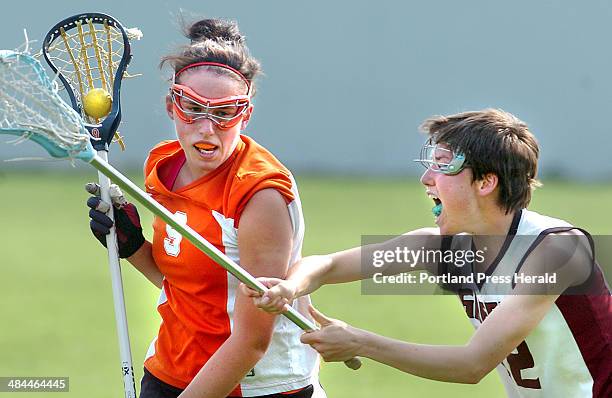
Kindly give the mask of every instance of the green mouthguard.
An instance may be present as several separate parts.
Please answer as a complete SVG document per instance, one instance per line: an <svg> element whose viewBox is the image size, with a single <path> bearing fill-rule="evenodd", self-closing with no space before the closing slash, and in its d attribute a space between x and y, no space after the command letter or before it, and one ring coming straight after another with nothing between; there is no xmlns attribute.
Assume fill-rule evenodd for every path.
<svg viewBox="0 0 612 398"><path fill-rule="evenodd" d="M440 215L442 211L442 203L441 203L439 204L438 204L432 208L432 212L436 217L440 216Z"/></svg>

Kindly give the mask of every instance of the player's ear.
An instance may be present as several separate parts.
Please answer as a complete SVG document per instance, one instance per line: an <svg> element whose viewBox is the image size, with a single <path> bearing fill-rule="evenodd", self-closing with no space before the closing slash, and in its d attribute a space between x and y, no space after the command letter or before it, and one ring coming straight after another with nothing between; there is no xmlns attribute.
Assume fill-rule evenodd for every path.
<svg viewBox="0 0 612 398"><path fill-rule="evenodd" d="M165 100L165 105L167 113L170 119L174 120L174 112L172 100L170 96L171 95L166 95Z"/></svg>
<svg viewBox="0 0 612 398"><path fill-rule="evenodd" d="M498 176L493 173L486 173L481 180L476 181L478 192L481 196L486 196L494 192L498 185L499 181Z"/></svg>
<svg viewBox="0 0 612 398"><path fill-rule="evenodd" d="M241 131L246 129L252 115L253 109L253 104L250 104L243 117L241 123L241 128L240 126Z"/></svg>

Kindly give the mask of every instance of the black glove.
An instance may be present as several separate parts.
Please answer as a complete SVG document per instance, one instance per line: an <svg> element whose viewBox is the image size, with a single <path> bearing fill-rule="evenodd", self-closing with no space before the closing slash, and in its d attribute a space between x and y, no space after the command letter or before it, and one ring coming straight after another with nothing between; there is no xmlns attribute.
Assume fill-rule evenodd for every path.
<svg viewBox="0 0 612 398"><path fill-rule="evenodd" d="M130 257L144 244L145 240L140 222L140 218L136 208L133 204L126 201L118 187L112 185L111 190L111 196L114 207L114 216L116 223L116 228L119 258L125 258ZM97 196L92 196L87 201L87 205L90 209L89 213L91 230L95 237L99 241L106 247L106 237L109 233L110 229L113 225L113 221L106 214L110 208L109 204L103 201ZM99 186L93 182L86 185L86 189L90 194L99 195Z"/></svg>

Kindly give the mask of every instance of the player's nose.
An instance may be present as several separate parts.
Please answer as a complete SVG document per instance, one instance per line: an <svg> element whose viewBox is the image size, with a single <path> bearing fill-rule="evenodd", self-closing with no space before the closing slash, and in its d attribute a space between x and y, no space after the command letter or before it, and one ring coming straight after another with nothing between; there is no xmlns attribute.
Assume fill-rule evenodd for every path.
<svg viewBox="0 0 612 398"><path fill-rule="evenodd" d="M197 119L195 123L196 123L196 127L198 132L203 135L210 135L214 133L215 125L213 121L210 118L206 117L205 118Z"/></svg>
<svg viewBox="0 0 612 398"><path fill-rule="evenodd" d="M434 173L429 167L423 174L420 179L421 183L426 186L430 186L434 185Z"/></svg>

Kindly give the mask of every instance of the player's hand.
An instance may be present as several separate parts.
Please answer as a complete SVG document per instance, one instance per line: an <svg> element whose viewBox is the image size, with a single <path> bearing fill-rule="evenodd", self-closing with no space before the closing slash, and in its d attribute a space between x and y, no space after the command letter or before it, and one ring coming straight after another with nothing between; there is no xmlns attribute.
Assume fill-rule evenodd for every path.
<svg viewBox="0 0 612 398"><path fill-rule="evenodd" d="M304 333L301 337L301 342L312 346L322 357L327 362L331 362L346 361L359 355L359 352L362 346L359 340L359 330L349 325L342 321L328 317L321 313L311 305L308 310L316 322L320 324L321 330Z"/></svg>
<svg viewBox="0 0 612 398"><path fill-rule="evenodd" d="M254 305L263 310L270 313L277 314L282 313L287 311L288 307L296 297L297 287L293 281L276 278L269 278L261 277L257 280L269 289L268 291L263 294L240 283L240 289L242 293L253 299Z"/></svg>
<svg viewBox="0 0 612 398"><path fill-rule="evenodd" d="M114 216L116 223L116 227L119 257L126 258L131 256L144 244L145 240L140 222L140 218L136 208L133 204L126 201L120 189L115 185L111 185L110 192L114 210ZM106 247L106 235L108 235L113 224L113 221L107 214L110 209L110 205L100 199L100 188L98 184L94 183L88 183L85 188L90 194L94 195L87 200L87 205L90 209L89 213L90 221L90 228L95 237L99 241Z"/></svg>

